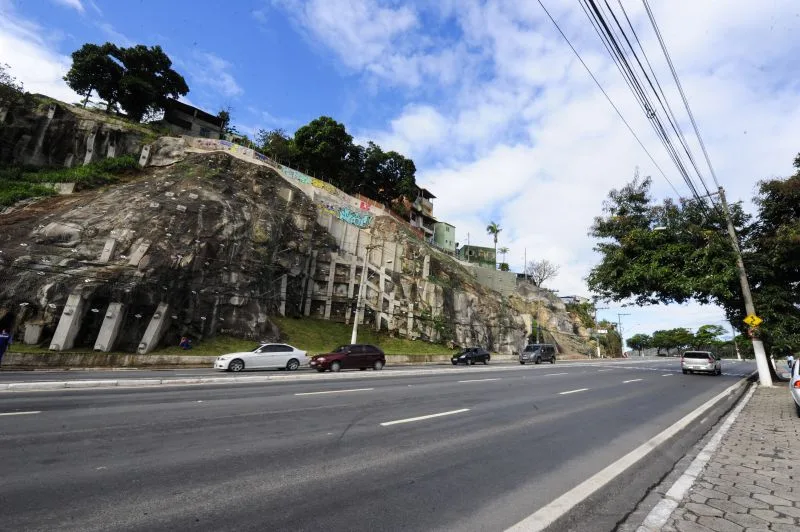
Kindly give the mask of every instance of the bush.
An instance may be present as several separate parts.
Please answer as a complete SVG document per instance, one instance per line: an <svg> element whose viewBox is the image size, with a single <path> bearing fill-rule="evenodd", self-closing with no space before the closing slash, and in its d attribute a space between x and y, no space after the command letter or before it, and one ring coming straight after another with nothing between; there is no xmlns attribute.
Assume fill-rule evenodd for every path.
<svg viewBox="0 0 800 532"><path fill-rule="evenodd" d="M46 186L24 182L9 181L4 179L0 179L0 206L9 206L19 201L34 197L50 196L56 194L52 188Z"/></svg>

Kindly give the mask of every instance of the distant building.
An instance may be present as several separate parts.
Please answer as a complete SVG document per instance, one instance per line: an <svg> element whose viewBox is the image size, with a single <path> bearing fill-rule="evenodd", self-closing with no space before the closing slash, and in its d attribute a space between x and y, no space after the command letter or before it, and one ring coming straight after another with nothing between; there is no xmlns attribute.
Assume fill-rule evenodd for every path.
<svg viewBox="0 0 800 532"><path fill-rule="evenodd" d="M479 264L477 265L488 267L493 269L496 268L496 257L494 248L466 245L458 248L457 253L458 258L464 261Z"/></svg>
<svg viewBox="0 0 800 532"><path fill-rule="evenodd" d="M588 298L576 295L572 295L568 296L558 296L565 304L578 304L587 303L590 301Z"/></svg>
<svg viewBox="0 0 800 532"><path fill-rule="evenodd" d="M433 227L434 231L433 240L434 245L448 253L454 255L456 251L455 230L454 226L445 222L436 222Z"/></svg>
<svg viewBox="0 0 800 532"><path fill-rule="evenodd" d="M165 114L162 123L168 127L174 134L208 138L215 139L220 139L222 135L223 120L202 110L177 100L168 100L165 109Z"/></svg>

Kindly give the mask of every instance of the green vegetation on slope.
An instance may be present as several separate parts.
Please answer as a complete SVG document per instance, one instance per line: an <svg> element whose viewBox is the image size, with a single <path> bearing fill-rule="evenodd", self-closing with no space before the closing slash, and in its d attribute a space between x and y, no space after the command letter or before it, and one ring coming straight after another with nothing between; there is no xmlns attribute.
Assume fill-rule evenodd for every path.
<svg viewBox="0 0 800 532"><path fill-rule="evenodd" d="M93 188L118 181L120 176L135 173L138 169L138 162L132 155L119 157L103 159L87 165L70 168L56 168L34 169L23 167L13 167L0 169L0 206L7 206L28 198L54 195L55 191L48 185L56 183L75 183L80 188Z"/></svg>
<svg viewBox="0 0 800 532"><path fill-rule="evenodd" d="M273 317L272 319L279 327L286 342L291 344L312 354L327 352L340 345L350 343L352 327L348 325L329 321L310 319L298 319ZM421 355L442 354L448 355L454 353L454 349L449 349L443 345L392 337L384 333L379 333L363 326L359 327L358 338L359 343L366 343L378 346L387 354Z"/></svg>

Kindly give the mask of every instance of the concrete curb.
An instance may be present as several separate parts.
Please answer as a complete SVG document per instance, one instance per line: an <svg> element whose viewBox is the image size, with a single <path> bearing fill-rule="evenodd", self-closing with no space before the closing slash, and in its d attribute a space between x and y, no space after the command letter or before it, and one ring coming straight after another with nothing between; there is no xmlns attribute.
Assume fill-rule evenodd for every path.
<svg viewBox="0 0 800 532"><path fill-rule="evenodd" d="M239 375L223 377L189 377L185 378L167 377L160 379L145 378L137 379L116 379L22 382L0 383L0 391L37 391L63 389L82 389L116 387L138 387L221 384L249 384L275 382L322 381L375 378L385 378L441 374L461 374L453 369L415 369L392 371L381 371L334 373L306 373L290 375ZM469 373L520 370L520 365L470 367ZM573 367L594 364L595 362L583 362L563 363L550 366L554 369L561 367Z"/></svg>
<svg viewBox="0 0 800 532"><path fill-rule="evenodd" d="M660 502L653 508L636 532L659 532L667 522L703 471L715 452L721 444L722 440L736 420L756 390L756 386L752 386L736 407L727 417L721 426L691 463L686 470L670 488Z"/></svg>

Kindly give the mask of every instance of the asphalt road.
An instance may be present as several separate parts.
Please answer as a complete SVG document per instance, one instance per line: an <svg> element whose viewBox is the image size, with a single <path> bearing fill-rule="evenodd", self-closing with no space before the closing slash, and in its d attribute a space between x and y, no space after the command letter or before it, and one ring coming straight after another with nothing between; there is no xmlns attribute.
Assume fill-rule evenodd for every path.
<svg viewBox="0 0 800 532"><path fill-rule="evenodd" d="M751 362L726 362L724 376L681 375L677 360L531 366L494 371L463 367L428 375L256 384L0 393L0 530L505 530L647 440L754 369ZM674 449L655 455L633 481L615 487L601 502L602 516L584 510L562 522L561 529L610 530L643 497L642 488L655 483L681 451ZM706 431L716 420L705 418Z"/></svg>

